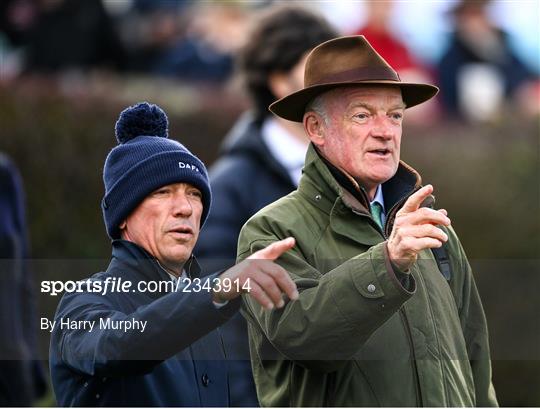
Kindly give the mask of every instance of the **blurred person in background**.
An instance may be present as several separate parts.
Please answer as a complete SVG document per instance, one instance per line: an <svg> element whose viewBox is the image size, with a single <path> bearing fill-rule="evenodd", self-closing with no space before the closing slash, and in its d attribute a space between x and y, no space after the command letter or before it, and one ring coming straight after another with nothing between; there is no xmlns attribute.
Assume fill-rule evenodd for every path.
<svg viewBox="0 0 540 409"><path fill-rule="evenodd" d="M522 92L523 87L531 84L535 77L525 64L518 58L512 48L506 33L493 24L488 13L489 0L461 0L448 12L453 18L455 28L450 37L448 48L439 61L437 68L440 84L442 89L441 98L445 109L450 116L480 121L493 119L496 113L500 110L506 99L510 99Z"/></svg>
<svg viewBox="0 0 540 409"><path fill-rule="evenodd" d="M233 54L245 43L246 27L249 15L247 6L241 3L234 3L203 2L195 3L183 10L184 15L182 20L185 25L180 33L174 30L175 16L162 14L160 20L167 24L157 24L153 26L160 35L161 49L150 67L150 72L155 75L173 77L181 80L190 81L222 83L227 82L233 71ZM171 27L168 33L164 27Z"/></svg>
<svg viewBox="0 0 540 409"><path fill-rule="evenodd" d="M201 271L192 251L209 212L212 197L205 165L178 141L169 139L167 116L160 107L143 102L124 109L116 124L117 145L109 152L103 170L105 193L101 205L107 233L112 242L112 256L107 271L92 275L91 282L100 285L81 288L64 294L49 329L52 333L50 348L50 371L57 403L62 406L229 406L229 380L222 340L217 328L239 310L241 293L248 292L267 308L282 308L282 295L294 300L297 295L296 288L285 271L272 261L294 245L294 239L288 239L271 245L247 262L201 280ZM114 290L121 281L133 287Z"/></svg>
<svg viewBox="0 0 540 409"><path fill-rule="evenodd" d="M62 71L80 70L85 71L95 68L103 67L115 70L123 68L125 61L125 53L113 23L106 11L101 0L57 0L53 1L43 0L37 0L38 12L35 23L29 32L25 55L24 71L32 73L52 73Z"/></svg>
<svg viewBox="0 0 540 409"><path fill-rule="evenodd" d="M42 396L46 390L46 385L44 369L38 359L36 339L38 324L35 314L35 298L32 277L27 264L28 250L23 188L20 176L14 165L7 157L0 153L0 302L1 306L0 311L0 406L31 406L37 398Z"/></svg>
<svg viewBox="0 0 540 409"><path fill-rule="evenodd" d="M0 31L12 47L18 47L26 44L28 33L35 22L38 10L37 3L35 0L3 0L0 4Z"/></svg>
<svg viewBox="0 0 540 409"><path fill-rule="evenodd" d="M414 56L410 51L407 45L392 32L391 19L393 13L395 9L395 2L390 0L388 1L371 1L365 2L366 19L366 23L353 34L364 35L370 43L397 72L403 81L416 82L431 82L432 80L429 72ZM437 111L436 106L431 100L425 104L414 108L408 114L408 122L423 125L427 123L432 123L437 119L436 115Z"/></svg>
<svg viewBox="0 0 540 409"><path fill-rule="evenodd" d="M0 3L0 83L7 83L19 76L23 68L23 51L27 43L30 32L37 20L38 6L36 0L5 0Z"/></svg>
<svg viewBox="0 0 540 409"><path fill-rule="evenodd" d="M128 71L138 73L151 73L155 65L173 44L185 36L186 27L189 23L187 11L190 7L190 2L154 1L142 1L138 0L133 2L127 7L112 10L116 17L118 24L120 36L128 54L127 65Z"/></svg>
<svg viewBox="0 0 540 409"><path fill-rule="evenodd" d="M390 26L392 14L394 9L394 1L373 1L365 3L366 11L366 23L352 34L363 35L383 57L404 79L409 71L414 72L410 75L418 75L426 76L428 75L411 53L406 44L396 37L392 31ZM417 71L421 72L418 74L413 74Z"/></svg>
<svg viewBox="0 0 540 409"><path fill-rule="evenodd" d="M235 262L238 235L243 224L261 208L294 190L298 185L308 143L301 125L272 115L268 110L268 104L302 87L305 59L309 51L316 45L337 35L323 18L301 7L287 6L277 6L264 10L254 19L248 42L238 55L238 67L252 102L252 109L241 116L225 140L221 148L222 156L210 169L210 178L213 190L213 208L195 251L208 272L225 268ZM257 406L258 402L252 377L246 324L242 315L238 314L221 328L231 371L231 405L236 406Z"/></svg>
<svg viewBox="0 0 540 409"><path fill-rule="evenodd" d="M102 0L87 0L83 1L73 0L10 0L1 4L0 30L4 31L10 42L11 46L19 51L18 74L32 73L51 74L66 72L83 72L97 68L105 68L111 70L124 69L126 56L113 21L104 8Z"/></svg>

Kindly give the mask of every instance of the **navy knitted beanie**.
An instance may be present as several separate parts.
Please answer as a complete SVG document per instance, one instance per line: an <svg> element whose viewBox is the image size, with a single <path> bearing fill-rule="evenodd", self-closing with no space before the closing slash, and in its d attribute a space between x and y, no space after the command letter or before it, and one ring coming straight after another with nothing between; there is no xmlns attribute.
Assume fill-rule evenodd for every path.
<svg viewBox="0 0 540 409"><path fill-rule="evenodd" d="M198 188L202 193L203 210L201 218L201 228L207 218L211 203L211 193L206 169L203 163L179 142L168 138L168 120L164 111L156 105L143 102L127 108L120 115L115 128L118 145L111 150L106 159L103 174L105 193L101 206L108 235L112 239L120 238L119 226L127 217L150 193L159 188L172 183L188 183Z"/></svg>

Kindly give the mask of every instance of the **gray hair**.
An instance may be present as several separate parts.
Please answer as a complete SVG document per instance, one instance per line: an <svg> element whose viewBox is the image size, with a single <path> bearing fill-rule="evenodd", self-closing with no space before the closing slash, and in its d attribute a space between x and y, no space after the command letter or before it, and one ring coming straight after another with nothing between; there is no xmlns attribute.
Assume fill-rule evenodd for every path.
<svg viewBox="0 0 540 409"><path fill-rule="evenodd" d="M325 94L327 93L322 93L317 96L310 101L307 105L305 111L306 112L312 111L316 113L322 117L325 125L329 125L329 116L326 107Z"/></svg>

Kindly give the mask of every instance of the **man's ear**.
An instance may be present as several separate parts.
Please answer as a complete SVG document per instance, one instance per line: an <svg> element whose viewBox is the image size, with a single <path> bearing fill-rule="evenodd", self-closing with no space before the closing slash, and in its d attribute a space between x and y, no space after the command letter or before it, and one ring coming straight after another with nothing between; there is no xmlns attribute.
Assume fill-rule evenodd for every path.
<svg viewBox="0 0 540 409"><path fill-rule="evenodd" d="M126 239L127 225L127 220L122 221L119 226L120 234L120 238L122 239Z"/></svg>
<svg viewBox="0 0 540 409"><path fill-rule="evenodd" d="M303 123L306 133L313 144L317 146L323 146L325 141L325 126L323 118L317 113L313 111L309 111L304 114Z"/></svg>

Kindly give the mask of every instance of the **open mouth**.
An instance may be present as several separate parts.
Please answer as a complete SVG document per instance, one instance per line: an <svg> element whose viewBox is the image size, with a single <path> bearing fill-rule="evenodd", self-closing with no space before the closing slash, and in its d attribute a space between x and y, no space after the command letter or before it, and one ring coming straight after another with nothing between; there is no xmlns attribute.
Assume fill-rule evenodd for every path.
<svg viewBox="0 0 540 409"><path fill-rule="evenodd" d="M369 153L379 156L383 157L389 155L390 155L391 151L388 149L383 149L385 148L381 149L370 150Z"/></svg>

